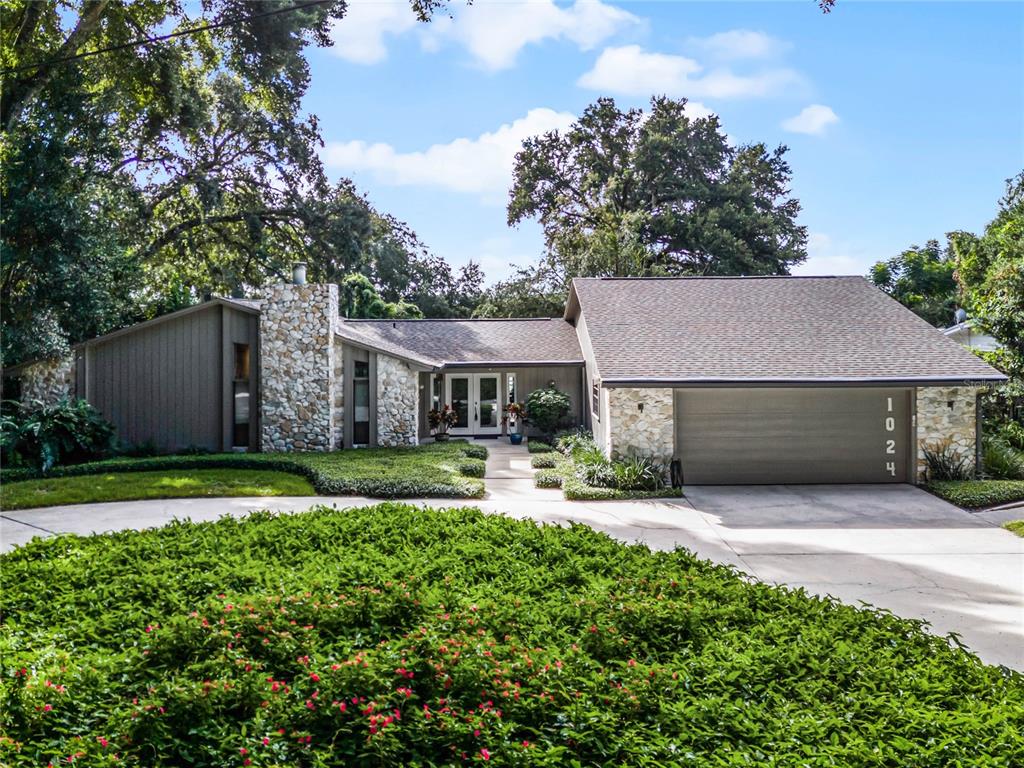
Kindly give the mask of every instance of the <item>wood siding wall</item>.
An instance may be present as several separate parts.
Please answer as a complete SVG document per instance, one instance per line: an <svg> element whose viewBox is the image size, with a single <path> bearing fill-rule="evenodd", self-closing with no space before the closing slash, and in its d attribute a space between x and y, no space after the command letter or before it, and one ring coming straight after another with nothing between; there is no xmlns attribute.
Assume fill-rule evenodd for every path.
<svg viewBox="0 0 1024 768"><path fill-rule="evenodd" d="M250 345L250 450L258 450L259 373L257 316L216 303L178 317L86 345L78 350L78 395L88 400L116 426L118 439L126 445L153 444L159 452L173 451L193 446L215 451L230 450L232 441L232 388L235 342Z"/></svg>

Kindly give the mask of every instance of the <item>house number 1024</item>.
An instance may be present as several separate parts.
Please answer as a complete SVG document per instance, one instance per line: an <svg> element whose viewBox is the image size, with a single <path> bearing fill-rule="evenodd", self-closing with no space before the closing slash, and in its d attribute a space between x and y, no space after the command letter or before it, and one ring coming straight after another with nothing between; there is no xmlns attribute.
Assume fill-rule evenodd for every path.
<svg viewBox="0 0 1024 768"><path fill-rule="evenodd" d="M886 432L891 433L895 431L895 418L891 415L893 412L893 397L887 397L887 412L888 414L885 419L885 428ZM886 446L885 453L888 455L895 455L896 451L896 440L889 438L885 440ZM896 476L896 462L890 459L886 464L886 468L892 478Z"/></svg>

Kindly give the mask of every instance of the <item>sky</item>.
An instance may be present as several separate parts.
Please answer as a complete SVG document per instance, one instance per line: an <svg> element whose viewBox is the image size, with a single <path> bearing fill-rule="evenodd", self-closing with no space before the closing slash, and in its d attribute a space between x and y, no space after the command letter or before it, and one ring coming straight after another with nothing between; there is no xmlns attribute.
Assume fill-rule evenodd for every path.
<svg viewBox="0 0 1024 768"><path fill-rule="evenodd" d="M536 221L508 228L505 210L514 156L524 138L567 126L599 96L612 96L621 107L646 107L654 94L688 98L695 117L714 111L732 142L789 146L793 193L803 205L799 221L808 228L808 259L795 274L865 274L873 263L953 230L980 231L994 216L1006 179L1024 169L1024 3L866 2L839 0L833 13L824 16L812 0L785 2L628 2L528 0L453 2L450 12L425 25L416 21L406 2L352 0L349 12L333 29L333 47L310 50L311 83L303 106L318 118L325 143L322 155L331 178L351 177L376 207L408 223L431 251L457 266L476 260L490 284L543 255L543 237Z"/></svg>

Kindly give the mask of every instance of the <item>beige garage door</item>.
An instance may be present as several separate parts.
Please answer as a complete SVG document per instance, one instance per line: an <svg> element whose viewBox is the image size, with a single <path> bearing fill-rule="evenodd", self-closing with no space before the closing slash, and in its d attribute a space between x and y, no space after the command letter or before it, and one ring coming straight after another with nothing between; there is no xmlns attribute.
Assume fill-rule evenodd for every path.
<svg viewBox="0 0 1024 768"><path fill-rule="evenodd" d="M711 388L675 390L676 455L682 462L684 484L859 483L907 482L910 451L910 389L872 388Z"/></svg>

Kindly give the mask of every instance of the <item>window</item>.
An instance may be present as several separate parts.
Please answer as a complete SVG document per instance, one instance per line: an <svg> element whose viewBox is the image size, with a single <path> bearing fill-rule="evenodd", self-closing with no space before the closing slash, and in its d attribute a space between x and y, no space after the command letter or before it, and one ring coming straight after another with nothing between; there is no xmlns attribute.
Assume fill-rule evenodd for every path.
<svg viewBox="0 0 1024 768"><path fill-rule="evenodd" d="M507 376L507 401L509 404L517 402L516 381L516 374L510 372Z"/></svg>
<svg viewBox="0 0 1024 768"><path fill-rule="evenodd" d="M599 420L600 410L600 383L596 380L592 380L592 412L596 420Z"/></svg>
<svg viewBox="0 0 1024 768"><path fill-rule="evenodd" d="M370 417L369 364L368 360L355 360L353 375L353 398L354 402L353 415L353 445L368 445L370 441Z"/></svg>
<svg viewBox="0 0 1024 768"><path fill-rule="evenodd" d="M232 442L233 447L249 447L250 417L250 350L248 344L234 343L234 360L232 390L233 406L233 419Z"/></svg>
<svg viewBox="0 0 1024 768"><path fill-rule="evenodd" d="M438 375L432 375L431 405L431 409L440 411L443 407L443 387L444 381L442 376Z"/></svg>

